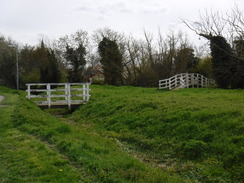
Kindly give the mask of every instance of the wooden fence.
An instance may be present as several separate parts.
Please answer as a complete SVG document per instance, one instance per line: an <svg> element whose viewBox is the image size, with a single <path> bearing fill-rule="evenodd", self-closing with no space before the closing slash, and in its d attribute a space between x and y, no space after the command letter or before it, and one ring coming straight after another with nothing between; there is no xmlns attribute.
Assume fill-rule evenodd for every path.
<svg viewBox="0 0 244 183"><path fill-rule="evenodd" d="M85 103L89 101L90 93L89 95L90 89L89 90L90 83L28 83L27 85L26 83L27 89L27 96L25 96L29 99L32 99L37 105L43 108L49 108L53 107L55 108L62 107L66 107L70 108L73 106L78 106Z"/></svg>
<svg viewBox="0 0 244 183"><path fill-rule="evenodd" d="M192 88L207 87L210 85L215 83L215 81L211 79L209 79L200 74L194 73L180 73L182 74L178 74L167 79L161 80L159 82L159 89L169 89L169 90L185 88Z"/></svg>

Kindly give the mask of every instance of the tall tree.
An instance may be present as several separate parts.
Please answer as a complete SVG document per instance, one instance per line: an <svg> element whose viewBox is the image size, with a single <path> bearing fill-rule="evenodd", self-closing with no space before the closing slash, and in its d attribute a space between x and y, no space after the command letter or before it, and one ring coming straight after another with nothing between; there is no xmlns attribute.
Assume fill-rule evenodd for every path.
<svg viewBox="0 0 244 183"><path fill-rule="evenodd" d="M237 56L235 59L236 59L236 69L234 74L232 78L232 84L234 88L244 88L244 40L240 38L234 42L234 50Z"/></svg>
<svg viewBox="0 0 244 183"><path fill-rule="evenodd" d="M13 42L10 38L8 41L5 37L0 35L0 80L1 80L0 82L5 85L12 88L16 88L16 50L13 48L9 47L10 44L13 44Z"/></svg>
<svg viewBox="0 0 244 183"><path fill-rule="evenodd" d="M34 49L31 55L31 62L32 62L34 67L32 71L36 70L37 67L39 70L40 75L39 82L47 83L54 82L56 83L60 81L61 76L60 75L59 66L56 58L52 49L46 47L46 46L42 40L41 45Z"/></svg>
<svg viewBox="0 0 244 183"><path fill-rule="evenodd" d="M59 54L60 60L62 60L63 65L65 65L67 72L68 76L67 76L69 81L72 82L81 82L83 79L83 74L84 68L87 63L87 61L90 56L90 53L88 57L87 54L87 48L89 52L90 51L88 35L87 31L79 30L74 33L73 34L62 37L57 41L57 47L59 50Z"/></svg>
<svg viewBox="0 0 244 183"><path fill-rule="evenodd" d="M116 42L104 37L102 41L99 44L98 49L101 59L100 61L102 65L105 79L105 83L111 85L119 85L123 84L122 71L123 73L122 55L119 50L117 45Z"/></svg>
<svg viewBox="0 0 244 183"><path fill-rule="evenodd" d="M229 88L227 87L236 88L244 88L244 80L243 71L244 67L243 64L244 60L240 57L240 53L244 51L235 44L242 42L244 37L244 20L243 15L236 6L236 9L232 11L232 14L227 13L223 14L220 12L210 13L206 12L206 14L200 16L200 22L195 22L183 21L190 29L194 31L199 35L209 40L212 58L213 73L215 77L217 83L220 88ZM238 48L236 51L235 47Z"/></svg>
<svg viewBox="0 0 244 183"><path fill-rule="evenodd" d="M191 72L197 65L199 61L199 60L194 54L194 50L192 48L186 47L184 48L180 48L182 49L177 50L174 62L175 67L174 70L174 74L184 73L187 72Z"/></svg>
<svg viewBox="0 0 244 183"><path fill-rule="evenodd" d="M50 48L51 49L47 49L47 55L49 62L49 69L48 67L50 74L49 74L50 76L49 82L57 83L60 82L61 78L61 74L58 61L53 50Z"/></svg>
<svg viewBox="0 0 244 183"><path fill-rule="evenodd" d="M75 49L71 47L67 44L66 48L66 52L65 57L68 62L69 66L69 74L68 78L69 82L81 82L83 79L83 72L86 62L85 56L86 54L86 50L84 46L80 43L77 49Z"/></svg>
<svg viewBox="0 0 244 183"><path fill-rule="evenodd" d="M219 87L225 89L231 86L231 81L236 69L236 61L230 45L227 42L222 36L221 36L201 35L210 40L210 46L212 58L212 62L213 72L214 76Z"/></svg>

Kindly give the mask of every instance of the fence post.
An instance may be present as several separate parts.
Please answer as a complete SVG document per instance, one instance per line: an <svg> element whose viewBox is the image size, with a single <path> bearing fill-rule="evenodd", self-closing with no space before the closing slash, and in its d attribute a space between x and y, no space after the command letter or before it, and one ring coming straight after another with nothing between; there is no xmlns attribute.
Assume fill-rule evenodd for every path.
<svg viewBox="0 0 244 183"><path fill-rule="evenodd" d="M65 83L65 87L66 91L65 89L66 94L66 98L69 110L71 107L71 89L70 91L71 88L70 83Z"/></svg>
<svg viewBox="0 0 244 183"><path fill-rule="evenodd" d="M83 101L86 101L86 86L87 85L83 84Z"/></svg>
<svg viewBox="0 0 244 183"><path fill-rule="evenodd" d="M171 90L171 79L170 78L168 83L169 85L169 90Z"/></svg>
<svg viewBox="0 0 244 183"><path fill-rule="evenodd" d="M31 91L30 92L31 88L30 84L27 84L27 98L30 99Z"/></svg>
<svg viewBox="0 0 244 183"><path fill-rule="evenodd" d="M65 83L65 100L68 101L68 92L67 83Z"/></svg>
<svg viewBox="0 0 244 183"><path fill-rule="evenodd" d="M202 74L201 77L201 84L202 88L205 87L204 83L204 79Z"/></svg>
<svg viewBox="0 0 244 183"><path fill-rule="evenodd" d="M189 75L190 74L186 73L186 80L187 88L189 88Z"/></svg>
<svg viewBox="0 0 244 183"><path fill-rule="evenodd" d="M51 89L50 84L47 84L47 98L48 104L48 108L51 108Z"/></svg>
<svg viewBox="0 0 244 183"><path fill-rule="evenodd" d="M89 100L89 91L90 89L89 88L90 84L88 82L86 85L87 90L86 94L87 92L87 103Z"/></svg>
<svg viewBox="0 0 244 183"><path fill-rule="evenodd" d="M197 78L196 76L197 80L196 78L197 84L197 88L199 88L200 80L199 82L200 77L199 79L199 74L197 72Z"/></svg>

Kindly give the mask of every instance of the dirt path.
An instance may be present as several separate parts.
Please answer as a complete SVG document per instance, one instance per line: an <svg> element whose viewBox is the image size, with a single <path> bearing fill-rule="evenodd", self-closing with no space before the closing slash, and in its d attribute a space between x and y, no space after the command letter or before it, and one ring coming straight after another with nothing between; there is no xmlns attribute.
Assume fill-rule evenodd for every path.
<svg viewBox="0 0 244 183"><path fill-rule="evenodd" d="M0 107L7 107L7 105L1 105L1 102L5 99L3 98L5 97L0 95Z"/></svg>

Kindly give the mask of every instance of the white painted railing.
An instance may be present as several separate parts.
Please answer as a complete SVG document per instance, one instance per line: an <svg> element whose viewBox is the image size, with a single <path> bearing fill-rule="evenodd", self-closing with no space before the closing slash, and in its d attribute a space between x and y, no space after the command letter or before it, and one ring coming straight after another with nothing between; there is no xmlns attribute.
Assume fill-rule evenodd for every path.
<svg viewBox="0 0 244 183"><path fill-rule="evenodd" d="M34 99L34 101L38 106L43 107L48 106L46 107L51 108L51 106L68 106L70 109L72 105L79 105L88 102L90 96L89 91L90 91L89 87L90 83L28 83L27 85L26 83L27 89L27 96L25 96L29 99ZM53 88L56 87L58 88Z"/></svg>
<svg viewBox="0 0 244 183"><path fill-rule="evenodd" d="M161 80L159 82L159 89L168 89L170 90L184 88L192 88L207 87L211 84L214 84L215 82L214 80L210 79L207 78L200 74L194 73L180 73L182 74L178 74L167 79Z"/></svg>

